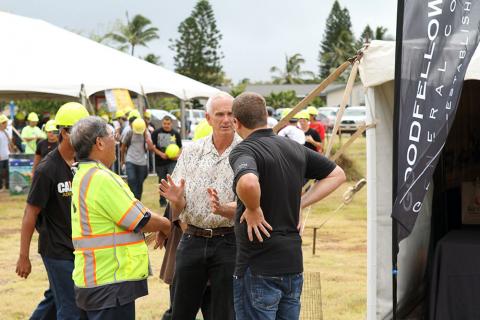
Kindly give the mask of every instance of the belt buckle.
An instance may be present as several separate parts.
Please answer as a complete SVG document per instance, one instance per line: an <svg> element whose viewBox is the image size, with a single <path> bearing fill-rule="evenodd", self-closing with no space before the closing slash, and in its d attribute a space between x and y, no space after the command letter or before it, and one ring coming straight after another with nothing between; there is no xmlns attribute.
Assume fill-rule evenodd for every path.
<svg viewBox="0 0 480 320"><path fill-rule="evenodd" d="M211 233L209 234L211 235L207 235L204 237L208 238L212 238L213 236L213 229L209 228L205 229L204 230Z"/></svg>

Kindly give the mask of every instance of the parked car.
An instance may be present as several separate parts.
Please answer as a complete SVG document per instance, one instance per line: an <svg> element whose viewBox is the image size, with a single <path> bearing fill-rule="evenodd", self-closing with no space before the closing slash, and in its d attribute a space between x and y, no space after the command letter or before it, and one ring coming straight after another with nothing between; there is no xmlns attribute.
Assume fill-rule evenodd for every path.
<svg viewBox="0 0 480 320"><path fill-rule="evenodd" d="M337 107L322 107L318 108L318 113L317 120L321 121L324 125L326 130L326 132L330 133L332 131L335 124L337 113L339 108Z"/></svg>
<svg viewBox="0 0 480 320"><path fill-rule="evenodd" d="M196 109L185 109L186 129L187 137L191 139L196 126L203 120L205 119L205 112L204 110ZM171 113L175 115L178 119L181 119L181 110L179 109L178 109L171 110Z"/></svg>
<svg viewBox="0 0 480 320"><path fill-rule="evenodd" d="M353 106L346 108L341 121L340 126L340 133L347 133L352 134L356 132L360 125L365 124L366 118L366 106Z"/></svg>
<svg viewBox="0 0 480 320"><path fill-rule="evenodd" d="M164 117L168 115L172 119L173 127L175 130L179 130L181 126L180 122L176 116L169 112L165 110L155 109L146 109L151 113L152 117L151 121L155 128L159 128L161 127L161 123Z"/></svg>

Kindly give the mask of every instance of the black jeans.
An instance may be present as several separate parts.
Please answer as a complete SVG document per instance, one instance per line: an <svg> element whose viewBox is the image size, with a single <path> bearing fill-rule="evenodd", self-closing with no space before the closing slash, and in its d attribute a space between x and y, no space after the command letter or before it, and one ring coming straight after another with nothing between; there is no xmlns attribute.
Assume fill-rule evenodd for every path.
<svg viewBox="0 0 480 320"><path fill-rule="evenodd" d="M4 187L7 189L8 189L9 185L9 168L8 161L10 160L6 159L8 160L0 160L0 189Z"/></svg>
<svg viewBox="0 0 480 320"><path fill-rule="evenodd" d="M175 291L172 314L174 320L193 320L202 304L203 297L207 286L207 282L210 281L211 295L210 315L212 320L225 320L234 319L233 293L233 276L235 265L236 246L234 233L223 236L219 236L211 238L198 237L187 234L183 235L177 249L174 285L175 283Z"/></svg>
<svg viewBox="0 0 480 320"><path fill-rule="evenodd" d="M159 182L160 183L162 179L166 179L167 174L171 175L176 165L176 160L175 162L171 162L167 164L155 167L158 178ZM160 198L159 202L161 207L166 206L167 202L165 198L161 195Z"/></svg>

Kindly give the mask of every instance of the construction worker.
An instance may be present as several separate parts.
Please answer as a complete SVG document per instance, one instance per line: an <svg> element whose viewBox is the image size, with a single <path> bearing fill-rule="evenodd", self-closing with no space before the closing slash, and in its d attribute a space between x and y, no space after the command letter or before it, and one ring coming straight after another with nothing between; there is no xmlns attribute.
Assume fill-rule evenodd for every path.
<svg viewBox="0 0 480 320"><path fill-rule="evenodd" d="M322 142L325 141L325 128L323 124L319 121L316 120L316 116L318 115L318 110L317 108L313 106L309 106L306 110L307 111L309 115L310 127L311 128L318 132L319 135Z"/></svg>
<svg viewBox="0 0 480 320"><path fill-rule="evenodd" d="M306 110L299 111L295 116L298 120L298 124L300 129L304 131L305 137L305 146L311 150L321 152L323 148L322 141L318 132L309 126L309 122L310 116Z"/></svg>
<svg viewBox="0 0 480 320"><path fill-rule="evenodd" d="M10 136L7 131L8 119L4 114L0 114L0 192L3 192L4 190L8 190L9 184L8 179L9 163L8 165L9 157L10 153L14 150L14 146Z"/></svg>
<svg viewBox="0 0 480 320"><path fill-rule="evenodd" d="M37 142L42 139L45 139L46 137L45 133L37 126L39 120L38 115L34 112L30 112L27 118L28 126L22 128L21 137L25 142L25 154L34 154L36 149Z"/></svg>
<svg viewBox="0 0 480 320"><path fill-rule="evenodd" d="M84 311L89 319L135 319L135 299L148 294L147 279L150 273L148 251L142 232L160 232L158 244L162 244L171 229L169 220L151 211L136 199L125 182L117 175L108 169L115 160L115 145L114 132L101 118L92 116L81 120L72 128L71 141L79 161L79 166L74 178L72 186L73 197L71 214L72 224L72 237L75 250L75 267L73 271L73 279L75 283L75 293L77 305Z"/></svg>
<svg viewBox="0 0 480 320"><path fill-rule="evenodd" d="M146 124L144 120L140 118L136 118L131 124L132 130L129 131L122 142L121 151L121 166L125 165L126 167L127 181L130 188L136 199L140 200L143 192L143 184L148 175L148 166L147 162L148 158L147 150L153 150L154 148L149 132L146 128Z"/></svg>
<svg viewBox="0 0 480 320"><path fill-rule="evenodd" d="M75 102L70 102L61 106L56 116L56 122L59 128L59 146L51 152L39 163L32 181L31 189L28 196L21 229L20 252L15 272L22 278L27 278L31 272L31 266L29 255L31 240L35 227L39 233L38 251L42 258L47 272L50 288L45 293L45 298L38 306L30 319L44 319L51 315L52 309L56 307L56 318L61 319L81 319L81 312L75 304L74 289L72 274L74 263L73 246L71 236L71 221L70 216L71 200L72 166L74 162L74 151L70 142L70 129L80 119L88 116L88 112L84 106Z"/></svg>
<svg viewBox="0 0 480 320"><path fill-rule="evenodd" d="M35 153L33 165L32 170L32 177L35 170L40 160L44 158L47 154L56 148L58 144L58 129L55 120L50 120L44 125L44 130L47 135L47 139L41 140L37 145Z"/></svg>
<svg viewBox="0 0 480 320"><path fill-rule="evenodd" d="M305 135L303 131L297 127L298 117L297 119L294 115L289 121L287 125L278 132L278 135L281 136L285 137L291 140L295 141L300 144L303 145L305 144ZM282 111L281 119L285 118L292 110L291 108L287 108Z"/></svg>

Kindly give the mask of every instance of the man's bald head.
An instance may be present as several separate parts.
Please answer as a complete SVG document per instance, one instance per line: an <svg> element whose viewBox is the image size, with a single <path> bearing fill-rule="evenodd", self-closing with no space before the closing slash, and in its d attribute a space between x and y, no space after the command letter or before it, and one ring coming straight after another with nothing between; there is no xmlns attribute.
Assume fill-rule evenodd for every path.
<svg viewBox="0 0 480 320"><path fill-rule="evenodd" d="M245 127L249 129L254 129L262 127L267 125L267 120L268 116L267 112L265 99L260 95L256 93L252 92L244 92L238 96L234 99L232 111L233 111L233 116Z"/></svg>

